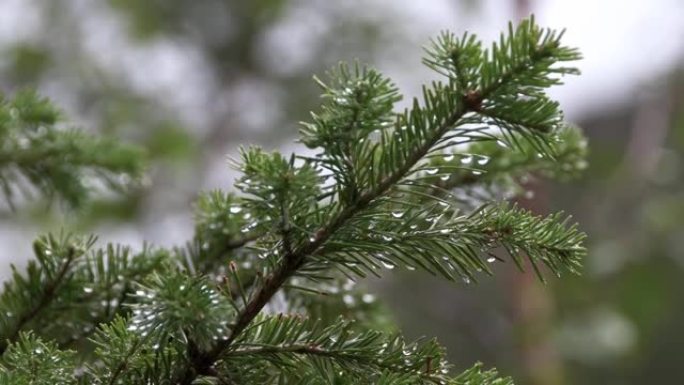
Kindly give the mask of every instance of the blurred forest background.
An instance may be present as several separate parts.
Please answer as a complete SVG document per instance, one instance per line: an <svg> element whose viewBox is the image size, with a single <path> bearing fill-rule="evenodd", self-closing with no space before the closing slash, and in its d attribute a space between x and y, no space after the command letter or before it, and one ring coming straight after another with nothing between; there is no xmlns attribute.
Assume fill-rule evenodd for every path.
<svg viewBox="0 0 684 385"><path fill-rule="evenodd" d="M300 122L318 102L318 91L311 79L342 60L359 60L373 65L394 79L407 96L417 95L420 84L435 76L420 64L421 46L442 29L476 32L486 40L494 38L508 23L534 12L542 26L568 29L565 42L579 47L586 58L579 65L584 74L553 90L571 122L583 127L589 138L590 154L587 171L580 179L561 184L530 180L533 192L519 203L540 212L563 209L574 216L589 235L589 252L583 276L552 280L546 286L504 264L495 278L485 278L477 285L456 286L418 274L397 274L370 285L386 303L390 313L410 337L433 335L447 346L454 362L464 368L479 360L519 379L521 385L677 383L684 377L684 215L684 3L680 0L575 0L439 0L421 1L357 0L336 2L323 0L0 0L0 90L8 95L23 87L33 87L63 109L71 124L140 144L150 152L151 162L147 179L126 198L103 196L79 214L47 207L39 202L27 202L16 212L0 207L0 262L23 264L35 235L63 227L99 234L102 241L116 241L140 247L144 241L165 245L183 243L192 234L192 203L198 191L216 188L230 189L235 175L226 162L241 144L253 143L286 151L303 150L292 144ZM0 273L4 279L10 272L4 266Z"/></svg>

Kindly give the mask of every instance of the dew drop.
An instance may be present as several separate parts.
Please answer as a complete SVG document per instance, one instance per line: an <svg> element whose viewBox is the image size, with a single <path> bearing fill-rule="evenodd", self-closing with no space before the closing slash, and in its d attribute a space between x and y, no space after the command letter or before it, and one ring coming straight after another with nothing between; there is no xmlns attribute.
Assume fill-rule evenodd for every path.
<svg viewBox="0 0 684 385"><path fill-rule="evenodd" d="M473 169L472 174L478 176L476 175L480 175L484 172L478 170L474 170Z"/></svg>
<svg viewBox="0 0 684 385"><path fill-rule="evenodd" d="M443 159L445 160L443 161L449 162L453 160L454 159L454 155L452 154L448 154L450 155L445 155Z"/></svg>
<svg viewBox="0 0 684 385"><path fill-rule="evenodd" d="M83 291L88 294L92 293L93 292L93 288L87 286L83 288Z"/></svg>
<svg viewBox="0 0 684 385"><path fill-rule="evenodd" d="M342 288L344 289L342 290L348 291L352 290L356 284L356 282L350 279L348 279L344 284ZM349 265L353 265L352 264L349 264ZM354 265L356 265L357 264L353 264Z"/></svg>
<svg viewBox="0 0 684 385"><path fill-rule="evenodd" d="M231 213L236 214L241 212L242 210L243 209L239 206L231 206L229 210L230 212Z"/></svg>
<svg viewBox="0 0 684 385"><path fill-rule="evenodd" d="M430 175L434 175L438 173L439 169L437 168L430 168L432 169L427 169L426 172L427 173Z"/></svg>
<svg viewBox="0 0 684 385"><path fill-rule="evenodd" d="M480 159L478 159L477 163L480 165L485 165L489 162L490 158L486 156L481 156Z"/></svg>
<svg viewBox="0 0 684 385"><path fill-rule="evenodd" d="M382 238L383 240L388 242L393 240L393 238L391 236L387 235L382 235Z"/></svg>
<svg viewBox="0 0 684 385"><path fill-rule="evenodd" d="M487 260L488 263L492 263L496 262L497 259L494 257L489 257Z"/></svg>
<svg viewBox="0 0 684 385"><path fill-rule="evenodd" d="M450 179L450 175L442 175L441 177L440 175L440 180L445 181L449 180Z"/></svg>
<svg viewBox="0 0 684 385"><path fill-rule="evenodd" d="M400 218L403 217L404 213L405 212L403 212L396 211L391 213L392 217L396 218Z"/></svg>
<svg viewBox="0 0 684 385"><path fill-rule="evenodd" d="M367 293L362 296L362 301L365 303L371 303L375 301L375 297L373 294L369 294Z"/></svg>
<svg viewBox="0 0 684 385"><path fill-rule="evenodd" d="M353 296L348 294L347 294L343 296L343 302L348 306L352 306L355 304L355 300Z"/></svg>
<svg viewBox="0 0 684 385"><path fill-rule="evenodd" d="M386 261L381 261L382 264L385 268L390 269L390 270L395 268L395 265L393 263Z"/></svg>
<svg viewBox="0 0 684 385"><path fill-rule="evenodd" d="M411 271L415 271L416 269L417 268L411 265L407 265L405 266L407 270Z"/></svg>
<svg viewBox="0 0 684 385"><path fill-rule="evenodd" d="M464 164L470 164L472 162L473 158L471 155L467 155L469 156L466 156L461 159L461 163Z"/></svg>
<svg viewBox="0 0 684 385"><path fill-rule="evenodd" d="M581 160L577 162L576 167L581 170L586 169L588 165L587 161L583 160Z"/></svg>

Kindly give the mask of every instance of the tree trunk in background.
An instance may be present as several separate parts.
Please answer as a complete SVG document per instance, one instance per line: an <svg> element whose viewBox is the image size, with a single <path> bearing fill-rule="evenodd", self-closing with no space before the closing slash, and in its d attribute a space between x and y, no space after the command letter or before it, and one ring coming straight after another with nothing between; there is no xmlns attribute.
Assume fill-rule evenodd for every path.
<svg viewBox="0 0 684 385"><path fill-rule="evenodd" d="M511 302L514 320L514 324L518 326L517 334L518 346L521 367L523 371L524 384L535 385L564 385L564 373L562 360L553 341L554 300L548 288L538 281L531 266L527 266L525 273L514 271L510 280L512 297ZM536 213L544 213L548 211L548 192L543 182L537 181L524 186L534 193L532 200L518 201L519 205ZM514 12L517 19L525 18L533 11L532 0L513 0Z"/></svg>
<svg viewBox="0 0 684 385"><path fill-rule="evenodd" d="M554 299L548 287L539 281L536 277L532 267L528 264L524 273L512 270L510 281L512 297L511 301L514 323L518 327L516 336L520 360L520 366L524 372L522 376L525 380L524 384L535 385L561 385L565 384L564 377L563 362L553 340ZM518 201L519 205L536 213L543 213L548 211L548 194L542 182L529 183L525 187L534 193L534 200Z"/></svg>

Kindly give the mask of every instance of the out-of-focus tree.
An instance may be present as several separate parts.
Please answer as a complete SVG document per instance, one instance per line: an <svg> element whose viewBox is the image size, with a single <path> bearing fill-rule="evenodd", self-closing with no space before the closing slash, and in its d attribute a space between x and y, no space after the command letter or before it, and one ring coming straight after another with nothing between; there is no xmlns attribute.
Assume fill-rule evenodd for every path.
<svg viewBox="0 0 684 385"><path fill-rule="evenodd" d="M101 217L112 218L113 212L123 219L141 215L144 223L159 222L159 211L169 215L183 211L201 186L215 187L226 180L215 172L224 167L226 154L234 151L230 142L247 139L274 147L297 132L292 122L306 117L306 113L315 103L316 92L307 79L340 59L357 57L371 62L379 41L392 32L375 18L354 17L360 12L322 2L271 0L247 2L227 0L193 1L146 1L114 0L96 3L66 0L52 2L28 1L21 4L21 13L26 20L16 20L34 27L0 47L5 59L0 64L0 87L9 91L27 86L38 89L64 107L78 125L135 141L149 150L153 191L140 191L122 200L93 202L79 223L84 227ZM253 105L265 106L257 110L245 107ZM344 48L345 57L337 53Z"/></svg>
<svg viewBox="0 0 684 385"><path fill-rule="evenodd" d="M587 129L592 145L589 171L583 181L571 188L557 188L554 195L562 198L557 202L570 202L592 236L585 274L582 279L572 279L556 287L559 314L558 341L568 364L568 375L573 379L572 383L593 384L630 384L677 382L684 373L680 364L680 348L684 342L681 326L684 322L684 301L680 294L684 289L684 183L684 79L680 70L665 78L657 80L636 98L631 107L586 120L583 124Z"/></svg>

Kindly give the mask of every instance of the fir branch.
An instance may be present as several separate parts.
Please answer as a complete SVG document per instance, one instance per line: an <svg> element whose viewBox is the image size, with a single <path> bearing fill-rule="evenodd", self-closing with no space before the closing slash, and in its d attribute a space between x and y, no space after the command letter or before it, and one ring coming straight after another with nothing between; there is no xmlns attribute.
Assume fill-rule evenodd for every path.
<svg viewBox="0 0 684 385"><path fill-rule="evenodd" d="M73 208L81 206L91 194L94 185L98 183L106 185L116 191L120 191L139 178L143 168L142 153L140 149L120 143L111 139L96 138L76 130L64 130L59 127L60 113L47 99L41 98L32 91L18 92L12 100L0 99L0 183L8 203L12 205L14 195L19 191L29 194L32 188L49 198L58 198Z"/></svg>
<svg viewBox="0 0 684 385"><path fill-rule="evenodd" d="M519 179L524 180L532 174L560 180L566 180L574 177L586 167L586 141L577 127L565 127L555 133L549 146L552 157L538 155L532 146L523 144L522 147L508 147L499 140L495 141L489 140L470 144L466 149L452 153L436 154L431 156L426 170L438 170L429 174L423 174L422 182L426 188L424 197L417 201L426 203L440 197L446 201L457 200L451 190L480 186L517 194L522 192L522 187L515 181ZM229 239L236 239L226 243L226 252L262 238L267 234L256 232L242 239L230 235ZM336 194L335 190L331 190L318 196L317 200L321 201ZM417 181L411 180L412 186L415 187ZM226 207L221 212L229 212ZM504 196L511 199L511 194ZM218 224L213 228L221 228Z"/></svg>
<svg viewBox="0 0 684 385"><path fill-rule="evenodd" d="M2 319L1 333L10 343L16 339L20 332L30 327L40 336L50 338L62 346L68 346L90 335L100 323L110 321L115 315L123 313L122 302L131 289L131 283L141 279L157 268L166 257L165 253L150 249L146 249L132 256L129 249L108 244L104 249L89 250L95 242L95 236L81 239L68 235L57 238L51 235L38 238L34 245L37 261L30 261L25 276L15 270L11 281L5 282L5 289L0 298L0 305L8 316Z"/></svg>
<svg viewBox="0 0 684 385"><path fill-rule="evenodd" d="M40 313L44 308L48 306L55 297L55 293L63 282L70 269L71 265L74 261L76 254L74 249L70 248L60 269L55 277L50 281L46 283L38 301L33 308L27 310L27 312L20 316L16 324L14 332L9 336L8 340L11 342L15 341L23 327Z"/></svg>
<svg viewBox="0 0 684 385"><path fill-rule="evenodd" d="M556 142L562 123L562 112L544 93L544 89L560 82L557 76L576 72L555 63L579 58L576 50L559 45L560 34L540 29L529 19L486 51L473 35L458 39L447 32L434 42L424 63L447 77L446 83L435 82L403 113L394 114L394 104L400 97L395 86L373 69L343 66L324 84L323 106L301 130L304 144L320 150L314 157L285 156L252 147L241 150L242 162L237 166L244 176L235 184L244 196L215 192L201 196L197 207L195 236L185 249L176 249L171 259L163 250L147 264L128 266L128 250L111 247L92 255L78 249L84 263L69 263L37 253L41 266L31 265L27 279L17 273L0 298L0 306L24 315L1 325L11 332L15 321L18 335L5 353L11 358L29 359L28 354L14 355L18 348L40 346L40 341L27 342L19 330L35 324L43 337L69 321L68 330L114 320L99 327L91 341L97 349L79 381L101 384L126 383L226 384L239 383L439 384L508 385L512 382L478 366L450 379L443 349L433 341L409 344L396 334L357 329L345 320L311 322L300 317L261 315L276 308L281 293L290 301L285 307L314 314L303 301L294 302L291 290L322 291L325 285L343 288L344 303L352 296L343 278L351 279L401 265L454 279L474 280L478 271L492 273L485 256L504 249L521 269L527 259L540 277L542 263L556 274L578 271L585 236L558 214L542 218L520 208L488 203L469 211L450 190L467 188L470 183L516 183L506 179L538 171L556 174L574 170L583 151L569 146L566 154ZM34 97L16 105L21 122L34 135L50 132L56 118L48 103ZM91 164L91 153L75 151L75 166ZM121 297L134 290L128 297L129 318L122 318ZM42 378L74 365L66 363L37 374ZM97 165L120 165L111 152ZM18 372L0 368L0 381ZM0 137L10 132L2 124L4 118L0 107ZM496 141L507 143L511 148L498 148ZM83 196L77 184L71 195ZM493 123L501 130L498 135L488 126ZM56 322L42 324L41 319L50 317ZM7 191L10 179L0 177ZM55 346L51 356L63 354ZM45 304L38 298L55 297ZM60 180L76 176L61 173ZM72 335L72 341L90 333Z"/></svg>
<svg viewBox="0 0 684 385"><path fill-rule="evenodd" d="M433 341L422 343L405 343L402 338L396 335L371 331L359 332L352 331L352 322L339 319L324 328L319 322L311 322L300 317L281 314L277 316L270 316L256 322L241 336L224 356L223 366L241 366L247 361L252 361L256 358L270 362L281 370L292 371L295 376L302 371L302 364L315 366L318 359L328 360L334 367L354 377L363 377L366 381L384 372L406 373L414 375L421 382L440 383L446 381L445 375L448 369L444 360L444 350ZM307 357L313 361L306 362Z"/></svg>
<svg viewBox="0 0 684 385"><path fill-rule="evenodd" d="M136 340L129 348L124 357L114 369L109 376L109 380L105 383L108 385L112 385L116 384L122 374L126 371L138 350L140 350L146 341L145 337Z"/></svg>
<svg viewBox="0 0 684 385"><path fill-rule="evenodd" d="M471 144L463 152L439 154L430 160L430 168L438 170L431 175L425 175L424 184L435 186L427 190L427 196L438 196L451 199L455 189L464 190L470 187L483 187L505 192L504 198L511 198L516 194L523 192L523 187L519 184L530 177L539 176L564 181L575 177L586 168L587 144L580 130L575 127L564 127L555 134L549 146L552 157L537 154L530 145L510 148L499 142L488 141Z"/></svg>
<svg viewBox="0 0 684 385"><path fill-rule="evenodd" d="M227 340L218 343L210 350L194 357L181 382L189 385L197 375L207 374L214 362L224 354L260 312L278 290L314 256L325 251L326 243L360 213L375 204L408 176L416 172L415 168L455 127L476 121L465 114L481 112L485 99L496 95L501 87L503 95L514 84L528 95L540 96L538 89L557 82L546 77L549 73L569 71L550 67L557 60L568 60L573 57L572 52L558 46L553 33L549 32L542 40L545 45L536 50L539 34L533 21L524 21L516 32L511 32L509 39L502 47L493 46L491 62L482 65L485 72L480 90L460 90L453 78L447 86L435 83L432 90L424 89L425 108L420 106L415 100L413 108L398 116L395 133L400 135L394 138L382 129L380 146L366 153L368 164L373 164L372 158L379 162L370 181L376 181L363 188L352 200L340 198L342 203L333 205L327 210L333 215L313 232L313 236L286 252L280 259L280 263L264 280L238 315ZM544 143L538 135L545 135L549 129L539 130L535 122L554 119L558 112L554 109L535 107L525 112L540 112L528 119L502 126L502 130L512 130L525 136L533 144ZM246 176L250 181L256 178L263 178L270 183L278 183L278 176L268 177L277 163L270 166L262 161L256 161L263 156L251 150L245 154ZM553 268L560 268L549 255L526 248L525 251L533 252ZM246 183L249 193L266 200L268 191L250 188L250 183ZM484 137L470 137L463 128L461 135L468 140L478 140ZM321 163L334 161L334 157L323 157ZM527 53L517 57L519 48L525 48ZM505 54L512 56L504 65ZM324 148L330 148L331 144L322 143ZM458 131L452 136L446 138L459 137ZM268 215L268 203L263 213ZM381 149L377 157L373 154ZM271 191L278 191L276 186Z"/></svg>
<svg viewBox="0 0 684 385"><path fill-rule="evenodd" d="M399 265L413 271L417 267L434 275L439 275L450 280L461 279L467 282L476 279L476 272L481 271L491 274L491 270L485 258L489 259L497 248L504 246L513 260L522 270L521 251L527 256L543 280L536 264L542 263L559 275L563 272L575 272L586 250L581 246L584 236L573 226L567 226L559 214L545 218L537 217L526 211L514 207L486 205L465 216L446 203L440 201L429 206L427 202L415 207L394 201L393 213L398 213L399 218L391 214L387 215L382 207L369 210L367 215L373 218L373 229L368 229L363 218L353 221L330 240L320 254L313 254L307 268L312 272L336 269L352 279L359 276L364 277L369 274L378 275L377 270L392 269Z"/></svg>
<svg viewBox="0 0 684 385"><path fill-rule="evenodd" d="M175 252L181 263L191 271L197 271L208 273L213 271L230 257L234 257L233 252L263 237L268 234L264 227L256 228L249 227L249 222L255 214L251 213L243 201L233 194L223 192L218 190L200 194L195 207L195 236L185 249L176 248Z"/></svg>
<svg viewBox="0 0 684 385"><path fill-rule="evenodd" d="M1 332L4 337L0 346L0 355L4 352L8 345L17 340L22 330L52 303L57 298L57 293L71 274L76 259L82 256L84 252L82 247L74 243L67 236L59 240L52 237L46 237L34 242L34 250L38 260L39 266L33 262L29 263L27 278L23 278L13 266L13 281L5 284L5 289L0 300L3 309L7 309L8 317L4 320ZM91 245L94 240L86 241L86 245Z"/></svg>
<svg viewBox="0 0 684 385"><path fill-rule="evenodd" d="M334 232L340 228L359 211L368 206L370 202L385 192L407 174L410 170L429 150L450 127L463 115L464 111L457 111L438 128L435 135L428 141L418 148L410 157L408 162L401 168L381 181L378 187L360 196L356 202L344 209L325 226L316 231L313 239L297 249L283 257L284 263L266 279L266 283L253 297L242 313L238 317L230 338L224 343L217 346L208 356L212 362L253 319L281 286L303 265L305 257L317 251L328 239Z"/></svg>
<svg viewBox="0 0 684 385"><path fill-rule="evenodd" d="M301 141L311 148L321 148L327 158L319 164L331 172L331 176L336 179L339 198L345 202L353 202L367 182L364 167L365 160L372 154L374 148L369 137L374 130L388 128L394 119L393 104L401 99L396 86L374 69L362 67L356 62L353 71L345 64L340 64L339 70L329 73L329 86L317 78L314 78L323 89L321 113L312 113L313 123L302 123Z"/></svg>
<svg viewBox="0 0 684 385"><path fill-rule="evenodd" d="M140 334L130 321L121 317L116 317L111 323L102 325L98 330L92 341L95 346L95 354L99 362L87 366L83 377L84 383L92 383L100 385L126 384L167 383L175 374L174 362L182 358L177 351L161 346L153 340L157 335L153 333Z"/></svg>
<svg viewBox="0 0 684 385"><path fill-rule="evenodd" d="M155 334L154 342L163 346L168 342L168 336L178 340L192 341L199 349L206 350L217 340L226 339L228 320L225 318L231 314L231 308L226 298L203 277L194 277L179 271L162 272L158 270L138 285L131 302L132 313L131 328L143 334Z"/></svg>
<svg viewBox="0 0 684 385"><path fill-rule="evenodd" d="M94 250L84 256L80 264L74 269L71 286L76 288L75 293L68 296L77 298L53 309L59 315L50 320L50 324L43 328L43 332L55 330L58 335L56 339L62 347L84 340L97 330L97 326L111 321L117 316L123 315L128 311L125 305L126 298L132 294L135 282L141 281L151 273L159 269L169 259L166 251L162 249L156 249L146 246L141 252L133 254L129 248L116 245L109 244L102 249ZM73 331L72 335L67 335L69 331Z"/></svg>
<svg viewBox="0 0 684 385"><path fill-rule="evenodd" d="M581 56L577 49L561 45L561 41L564 31L558 33L550 29L542 30L535 22L534 16L524 20L514 29L513 24L509 22L509 32L507 36L501 35L499 43L493 43L490 51L484 51L482 55L484 60L481 70L479 97L484 100L500 94L509 95L520 93L530 96L540 96L543 89L555 85L562 84L558 78L550 77L549 74L559 75L578 74L578 70L573 67L559 67L554 65L560 62L580 60Z"/></svg>
<svg viewBox="0 0 684 385"><path fill-rule="evenodd" d="M44 341L29 332L20 334L16 341L9 345L4 353L0 367L0 384L41 384L72 385L77 383L75 352L71 351L60 351L54 343Z"/></svg>
<svg viewBox="0 0 684 385"><path fill-rule="evenodd" d="M499 376L496 370L483 371L481 362L471 368L465 371L452 380L447 383L450 385L514 385L512 379L508 377L503 378Z"/></svg>

